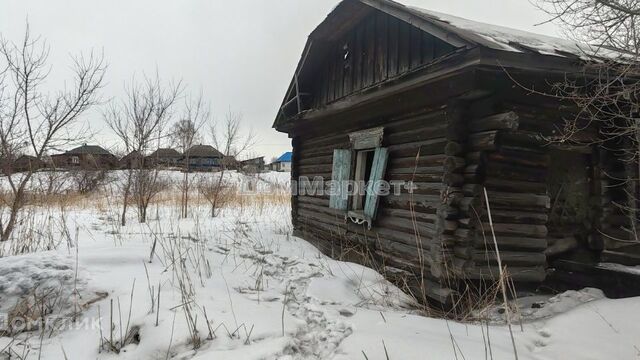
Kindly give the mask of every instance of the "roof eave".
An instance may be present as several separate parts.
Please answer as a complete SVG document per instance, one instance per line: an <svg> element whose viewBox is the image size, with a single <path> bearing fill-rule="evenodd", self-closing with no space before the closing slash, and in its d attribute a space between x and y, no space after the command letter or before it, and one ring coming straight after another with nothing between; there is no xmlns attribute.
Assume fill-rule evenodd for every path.
<svg viewBox="0 0 640 360"><path fill-rule="evenodd" d="M373 9L381 11L386 13L419 28L448 43L455 47L461 48L462 47L472 48L478 45L489 46L488 42L481 37L467 31L462 30L445 23L434 18L427 17L413 9L393 1L389 0L344 0L337 6L333 10L313 31L309 36L286 93L274 120L272 127L277 129L282 108L287 102L296 86L296 77L302 72L307 58L313 47L314 41L318 41L327 36L323 33L327 24L332 21L336 14L340 11L343 4L351 4L358 3ZM331 37L335 37L334 33Z"/></svg>

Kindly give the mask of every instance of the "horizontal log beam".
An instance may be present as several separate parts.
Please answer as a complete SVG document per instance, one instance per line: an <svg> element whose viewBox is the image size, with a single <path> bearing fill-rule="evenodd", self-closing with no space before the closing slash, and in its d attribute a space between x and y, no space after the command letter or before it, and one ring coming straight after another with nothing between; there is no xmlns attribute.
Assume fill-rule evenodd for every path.
<svg viewBox="0 0 640 360"><path fill-rule="evenodd" d="M470 122L468 126L470 132L474 133L481 132L489 130L501 130L505 129L512 130L516 130L519 125L519 117L516 113L512 112L503 113L494 115L479 119L475 119Z"/></svg>

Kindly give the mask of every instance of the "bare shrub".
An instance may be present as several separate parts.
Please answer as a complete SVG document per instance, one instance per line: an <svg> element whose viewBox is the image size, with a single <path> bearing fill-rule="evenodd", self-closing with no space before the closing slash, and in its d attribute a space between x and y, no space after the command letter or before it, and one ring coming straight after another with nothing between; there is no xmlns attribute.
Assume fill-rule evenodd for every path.
<svg viewBox="0 0 640 360"><path fill-rule="evenodd" d="M74 187L77 192L81 194L88 194L96 192L107 180L107 172L104 170L96 170L81 169L77 170L69 171L69 176L71 177Z"/></svg>
<svg viewBox="0 0 640 360"><path fill-rule="evenodd" d="M168 182L162 178L157 170L141 169L143 170L134 170L132 178L132 192L135 199L138 212L138 219L140 223L145 223L147 219L147 213L149 205L155 198L159 194L164 190L168 188Z"/></svg>
<svg viewBox="0 0 640 360"><path fill-rule="evenodd" d="M61 193L65 190L71 179L67 172L61 171L48 170L46 171L42 171L37 174L42 175L36 177L37 185L38 183L37 189L39 189L41 194L48 196Z"/></svg>
<svg viewBox="0 0 640 360"><path fill-rule="evenodd" d="M6 69L0 73L0 143L0 158L7 160L3 162L3 171L11 188L11 198L7 204L2 204L8 209L0 221L0 240L7 241L15 228L20 212L25 204L26 187L33 175L33 168L15 177L11 161L28 152L33 156L33 163L43 163L48 152L82 138L82 129L74 129L74 125L84 112L99 101L98 92L102 85L106 68L103 57L93 54L74 58L72 67L73 79L64 89L50 94L42 89L50 73L48 61L49 50L47 44L39 38L32 38L27 24L23 41L17 44L0 37L0 69Z"/></svg>
<svg viewBox="0 0 640 360"><path fill-rule="evenodd" d="M191 147L195 145L197 141L201 139L199 132L203 125L211 119L209 105L205 101L201 92L197 100L190 97L185 101L185 108L180 121L176 122L172 128L171 135L172 139L184 156L184 174L181 186L181 202L180 216L185 219L188 214L190 186L189 172L190 154Z"/></svg>
<svg viewBox="0 0 640 360"><path fill-rule="evenodd" d="M128 86L126 98L120 103L111 103L103 116L108 125L120 140L127 153L135 152L143 156L148 153L152 145L158 143L165 135L165 128L172 115L173 108L182 90L181 82L164 84L156 73L155 79L146 77L142 83L132 80ZM147 207L152 198L157 194L157 189L162 184L156 183L158 176L157 170L148 169L142 156L137 167L128 170L122 184L122 205L121 224L125 226L129 196L133 196L136 201L139 222L146 222Z"/></svg>
<svg viewBox="0 0 640 360"><path fill-rule="evenodd" d="M224 174L221 173L216 176L202 176L198 182L197 187L199 192L209 204L211 217L216 217L221 209L232 201L237 191L235 187L222 179Z"/></svg>
<svg viewBox="0 0 640 360"><path fill-rule="evenodd" d="M241 134L242 117L242 113L234 113L230 109L226 116L222 129L219 131L215 123L210 126L212 139L215 146L222 152L225 157L221 164L221 169L219 176L216 180L207 180L199 185L199 191L207 200L211 206L211 216L214 217L217 215L216 211L221 207L221 203L227 202L232 193L230 186L224 180L225 173L230 162L234 162L237 157L252 147L255 143L256 137L253 131L249 131L245 137Z"/></svg>

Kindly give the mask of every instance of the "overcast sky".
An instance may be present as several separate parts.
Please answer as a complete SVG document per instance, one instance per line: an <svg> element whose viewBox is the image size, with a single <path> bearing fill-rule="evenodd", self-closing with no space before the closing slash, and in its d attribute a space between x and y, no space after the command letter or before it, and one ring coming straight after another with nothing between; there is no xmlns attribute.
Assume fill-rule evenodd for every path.
<svg viewBox="0 0 640 360"><path fill-rule="evenodd" d="M33 33L41 35L48 40L51 48L50 62L54 67L50 87L58 86L67 73L70 55L93 49L103 51L109 64L104 98L120 97L125 83L133 74L154 73L156 68L164 79L182 79L190 91L197 92L201 89L212 105L213 113L217 119L222 119L229 108L244 115L245 128L253 127L259 138L259 145L253 149L253 153L266 156L267 161L290 148L290 141L285 134L276 133L271 126L308 35L339 1L334 0L109 0L0 0L0 34L11 40L20 40L27 18ZM526 0L405 0L404 3L475 20L551 35L558 35L558 30L552 25L534 26L547 18ZM84 116L98 136L93 141L108 146L115 146L117 142L105 127L97 110Z"/></svg>

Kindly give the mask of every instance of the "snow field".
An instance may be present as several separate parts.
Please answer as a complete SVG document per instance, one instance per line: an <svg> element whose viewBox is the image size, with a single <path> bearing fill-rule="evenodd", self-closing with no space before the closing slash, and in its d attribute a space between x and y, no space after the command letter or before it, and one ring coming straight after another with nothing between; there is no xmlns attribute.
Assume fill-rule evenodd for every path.
<svg viewBox="0 0 640 360"><path fill-rule="evenodd" d="M60 240L55 250L0 258L0 312L8 313L35 289L59 289L61 302L55 309L55 315L78 318L51 332L34 331L15 334L3 332L0 338L0 358L53 359L387 359L450 359L513 359L514 355L508 330L497 313L491 323L462 323L424 316L414 309L411 299L373 270L359 265L329 259L308 243L291 235L289 204L280 202L233 204L223 210L217 218L211 218L206 205L194 203L189 219L179 219L177 207L165 203L154 205L150 222L138 225L133 208L125 228L118 224L119 205L111 198L105 206L73 208L63 214L71 243ZM513 326L519 359L637 359L640 355L640 299L610 300L597 290L586 289L553 297L520 299L524 321ZM119 354L109 350L108 342L117 343L132 330L139 336L119 348ZM268 181L287 184L288 174L268 174ZM42 217L55 216L53 208L38 214Z"/></svg>

